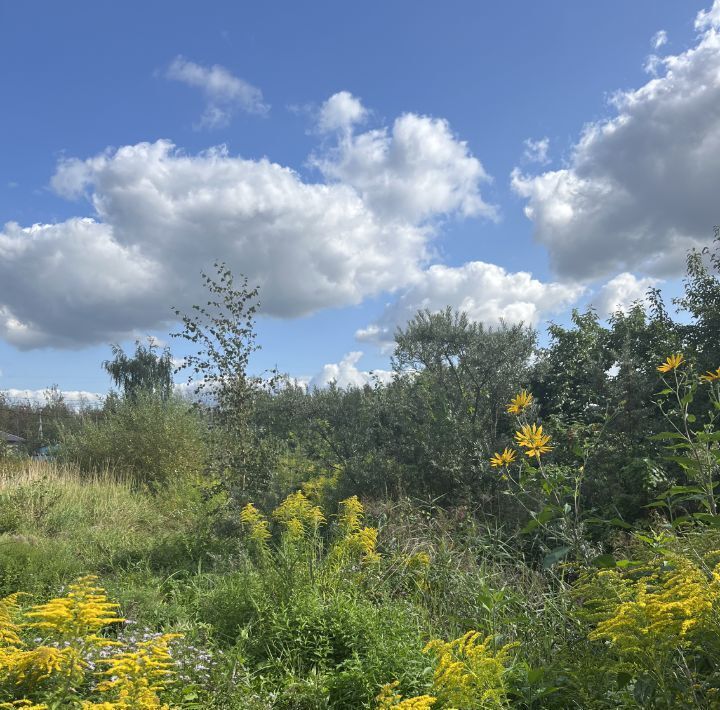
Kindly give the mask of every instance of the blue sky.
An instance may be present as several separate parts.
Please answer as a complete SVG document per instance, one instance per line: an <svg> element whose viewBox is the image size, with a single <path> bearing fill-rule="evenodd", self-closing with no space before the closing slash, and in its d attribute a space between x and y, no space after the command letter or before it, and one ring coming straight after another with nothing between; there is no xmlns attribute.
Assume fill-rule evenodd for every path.
<svg viewBox="0 0 720 710"><path fill-rule="evenodd" d="M720 1L493 2L223 3L0 2L0 84L4 101L0 119L0 314L0 390L38 390L56 382L64 391L104 392L110 384L100 367L112 341L127 344L148 333L168 343L172 304L187 308L202 297L199 272L221 258L259 284L266 314L259 323L258 369L274 365L298 377L360 383L369 369L387 369L390 336L418 307L460 306L484 322L564 320L571 308L592 302L602 311L638 299L651 283L676 293L686 248L708 244L717 221L717 192L720 173Z"/></svg>

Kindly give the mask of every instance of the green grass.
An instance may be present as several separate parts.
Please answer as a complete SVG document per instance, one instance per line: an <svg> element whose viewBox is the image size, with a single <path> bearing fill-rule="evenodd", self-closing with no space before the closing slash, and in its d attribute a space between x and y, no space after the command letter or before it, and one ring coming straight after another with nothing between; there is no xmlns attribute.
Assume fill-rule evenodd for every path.
<svg viewBox="0 0 720 710"><path fill-rule="evenodd" d="M176 631L184 636L177 648L180 680L166 697L171 706L188 708L312 710L374 707L380 686L395 680L405 697L429 691L434 661L422 650L429 638L455 639L471 628L495 637L498 644L518 643L508 681L512 708L662 707L649 680L641 674L628 681L606 646L587 641L588 625L578 617L578 601L571 596L572 569L543 570L522 556L523 543L495 526L480 523L477 514L401 503L378 504L367 517L378 526L380 561L366 568L357 563L338 567L322 549L333 541L333 521L322 536L297 549L278 544L277 530L265 558L243 545L239 525L228 525L234 514L219 501L185 482L153 493L108 470L89 475L74 467L40 462L0 461L0 594L27 591L35 602L46 599L80 575L95 572L129 623L123 635ZM720 534L699 531L667 542L678 553L700 557L719 547ZM715 683L703 668L704 659L689 657L685 660L705 689ZM675 704L687 701L688 684L680 673L669 685ZM418 553L427 553L432 563L419 574L407 562ZM639 545L624 542L623 555L647 555Z"/></svg>

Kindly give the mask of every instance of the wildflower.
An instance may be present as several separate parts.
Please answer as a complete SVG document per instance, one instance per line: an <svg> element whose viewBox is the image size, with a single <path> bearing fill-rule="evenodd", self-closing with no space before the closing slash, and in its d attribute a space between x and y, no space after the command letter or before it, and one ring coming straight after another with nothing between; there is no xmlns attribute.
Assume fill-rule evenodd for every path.
<svg viewBox="0 0 720 710"><path fill-rule="evenodd" d="M432 691L437 695L442 707L467 707L498 708L507 707L507 691L504 677L507 671L506 664L509 659L510 651L517 644L510 644L493 651L492 646L492 636L482 640L478 631L469 631L460 638L447 642L437 639L429 642L423 652L435 654L438 663L434 673Z"/></svg>
<svg viewBox="0 0 720 710"><path fill-rule="evenodd" d="M710 580L703 570L684 557L674 556L656 568L643 569L643 575L636 579L628 579L619 571L613 569L595 573L595 577L581 579L575 593L585 597L585 604L591 611L591 619L596 625L588 638L609 642L624 658L642 663L647 657L660 653L672 653L679 647L687 645L691 635L712 629L712 612L720 597L720 590L718 586L717 567Z"/></svg>
<svg viewBox="0 0 720 710"><path fill-rule="evenodd" d="M0 600L0 643L16 646L21 645L21 641L19 637L20 628L13 618L19 613L19 606L17 602L19 594L15 593Z"/></svg>
<svg viewBox="0 0 720 710"><path fill-rule="evenodd" d="M269 528L268 522L265 518L255 507L252 503L248 503L242 510L240 514L240 520L249 530L248 538L255 544L262 549L264 548L267 540L271 535Z"/></svg>
<svg viewBox="0 0 720 710"><path fill-rule="evenodd" d="M370 527L364 527L359 530L345 537L338 542L334 549L335 554L341 557L347 557L359 559L362 563L366 564L379 561L380 557L376 550L377 538L378 532L376 528Z"/></svg>
<svg viewBox="0 0 720 710"><path fill-rule="evenodd" d="M60 649L49 646L39 646L31 650L18 652L12 665L11 672L17 684L25 684L29 686L33 686L53 676L63 676L77 682L81 681L85 663L81 658L78 650L71 647Z"/></svg>
<svg viewBox="0 0 720 710"><path fill-rule="evenodd" d="M508 465L514 461L517 453L513 450L506 447L502 453L495 453L493 457L490 460L490 465L493 467L503 467Z"/></svg>
<svg viewBox="0 0 720 710"><path fill-rule="evenodd" d="M531 424L522 426L520 431L515 432L515 437L518 445L526 449L526 454L530 457L534 456L538 458L543 454L551 451L553 447L547 445L551 439L550 435L544 435L542 425Z"/></svg>
<svg viewBox="0 0 720 710"><path fill-rule="evenodd" d="M426 695L409 698L403 700L403 696L396 691L399 681L394 682L383 685L380 694L376 697L377 704L377 710L429 710L436 703L436 698L432 696Z"/></svg>
<svg viewBox="0 0 720 710"><path fill-rule="evenodd" d="M297 492L288 496L273 512L273 517L286 527L287 533L291 539L298 539L311 532L315 532L319 526L325 522L325 518L320 508L312 505L301 491Z"/></svg>
<svg viewBox="0 0 720 710"><path fill-rule="evenodd" d="M65 638L73 638L88 637L98 644L105 643L102 639L94 634L108 624L125 622L117 614L116 610L119 605L109 602L104 590L94 585L98 577L91 575L81 578L69 586L69 593L65 596L52 599L47 603L35 606L25 613L25 618L36 619L25 625L47 630Z"/></svg>
<svg viewBox="0 0 720 710"><path fill-rule="evenodd" d="M359 530L361 526L364 509L362 504L356 495L355 495L340 502L341 510L338 516L339 527L344 534L348 534Z"/></svg>
<svg viewBox="0 0 720 710"><path fill-rule="evenodd" d="M181 636L178 634L164 634L138 644L137 650L121 653L106 661L108 668L103 674L108 677L98 685L98 692L116 695L116 707L141 710L161 709L167 707L161 703L158 693L165 689L166 685L174 679L174 664L168 646L170 641ZM89 708L96 707L88 704Z"/></svg>
<svg viewBox="0 0 720 710"><path fill-rule="evenodd" d="M533 401L533 395L523 389L514 397L506 407L506 411L511 414L519 415L520 414L530 407Z"/></svg>
<svg viewBox="0 0 720 710"><path fill-rule="evenodd" d="M657 367L657 370L662 373L666 373L670 371L678 368L684 361L684 357L681 353L677 353L667 357L666 361Z"/></svg>
<svg viewBox="0 0 720 710"><path fill-rule="evenodd" d="M720 366L714 371L707 371L705 374L700 376L700 379L708 383L720 380Z"/></svg>

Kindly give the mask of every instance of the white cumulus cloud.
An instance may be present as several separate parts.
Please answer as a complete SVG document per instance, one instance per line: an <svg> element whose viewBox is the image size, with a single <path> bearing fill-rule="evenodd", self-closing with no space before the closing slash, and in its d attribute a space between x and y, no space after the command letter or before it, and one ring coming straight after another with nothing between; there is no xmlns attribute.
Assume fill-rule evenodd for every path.
<svg viewBox="0 0 720 710"><path fill-rule="evenodd" d="M234 156L222 146L189 156L167 140L126 146L85 159L62 160L50 185L66 199L85 197L91 204L93 216L25 227L10 223L0 231L0 336L18 347L74 347L126 337L133 333L163 328L172 317L171 305L186 310L204 297L199 274L219 258L260 287L264 314L294 318L326 308L357 304L370 295L396 290L414 281L426 267L437 220L453 213L491 215L478 190L486 176L480 164L443 121L407 114L396 122L392 133L371 132L370 142L386 156L360 156L368 134L338 136L338 142L321 159L328 178L317 182L305 181L291 169L265 159L249 160ZM382 195L381 182L388 179L397 180L394 195ZM354 173L345 162L349 150L362 165Z"/></svg>
<svg viewBox="0 0 720 710"><path fill-rule="evenodd" d="M169 66L165 74L166 78L184 83L203 92L207 102L205 111L199 123L199 127L215 128L224 126L228 124L235 110L240 110L255 114L266 114L270 107L264 102L261 90L241 78L234 75L227 69L221 65L203 66L178 55Z"/></svg>
<svg viewBox="0 0 720 710"><path fill-rule="evenodd" d="M404 326L421 308L436 312L449 306L466 312L471 319L493 326L502 322L535 325L541 317L566 307L578 299L584 289L580 286L571 284L543 283L526 272L509 272L499 266L474 260L460 267L433 265L423 273L392 304L388 305L379 320L356 333L357 340L376 343L386 350L391 349L396 328Z"/></svg>
<svg viewBox="0 0 720 710"><path fill-rule="evenodd" d="M440 213L456 211L466 216L483 216L493 219L497 218L497 208L485 202L480 192L481 184L491 181L480 161L470 153L467 144L456 138L445 120L412 114L404 114L395 120L391 130L383 128L342 137L336 149L324 156L315 156L313 162L329 180L352 186L374 212L388 219L401 219L416 222Z"/></svg>
<svg viewBox="0 0 720 710"><path fill-rule="evenodd" d="M325 388L334 382L340 388L355 387L361 387L367 384L371 384L376 380L386 383L392 379L392 372L384 370L364 371L359 369L357 365L364 353L360 351L354 351L345 355L339 363L333 363L325 364L321 371L310 380L309 387Z"/></svg>
<svg viewBox="0 0 720 710"><path fill-rule="evenodd" d="M347 91L340 91L329 98L321 107L318 118L318 129L322 132L330 132L338 130L349 130L355 125L364 121L368 113L367 109L363 106L360 100Z"/></svg>
<svg viewBox="0 0 720 710"><path fill-rule="evenodd" d="M639 278L627 271L616 276L601 287L596 296L592 297L592 303L602 315L608 315L618 311L626 312L636 302L644 302L649 289L658 285L659 280L649 277Z"/></svg>
<svg viewBox="0 0 720 710"><path fill-rule="evenodd" d="M637 90L616 93L612 101L613 117L588 124L574 148L567 167L530 176L515 168L511 183L518 194L527 200L525 213L534 224L535 238L548 248L555 272L563 278L594 279L625 271L643 272L657 277L681 273L687 248L708 244L717 220L717 188L720 180L720 4L717 0L710 11L699 14L696 24L699 33L696 45L681 54L657 58L662 73Z"/></svg>

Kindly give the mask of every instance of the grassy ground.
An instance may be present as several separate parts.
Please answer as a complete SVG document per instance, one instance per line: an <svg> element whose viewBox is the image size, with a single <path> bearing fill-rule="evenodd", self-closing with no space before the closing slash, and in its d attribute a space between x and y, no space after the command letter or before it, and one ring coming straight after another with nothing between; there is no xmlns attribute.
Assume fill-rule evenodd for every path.
<svg viewBox="0 0 720 710"><path fill-rule="evenodd" d="M126 621L119 632L105 631L130 646L159 633L180 633L172 646L176 675L161 695L172 708L297 709L403 707L397 693L412 699L432 694L436 702L414 700L414 708L541 707L713 707L714 659L720 658L715 627L720 628L720 589L705 561L718 541L709 532L664 540L662 555L684 569L682 579L652 567L659 552L644 552L644 575L669 594L655 620L637 617L621 631L630 644L649 637L648 656L614 651L614 642L591 638L597 621L582 612L588 597L612 591L603 602L611 617L624 599L632 601L638 581L613 568L604 588L593 575L578 598L578 571L570 567L544 571L523 560L522 543L480 523L470 510L449 512L402 503L379 505L367 517L372 530L325 511L327 523L315 529L297 506L289 517L266 520L269 537L252 535L253 526L188 484L152 495L107 471L88 476L73 467L40 462L0 462L0 594L27 591L26 606L59 594L76 578L93 572ZM423 651L429 639L457 639L471 629L481 633L475 641ZM0 705L24 696L0 677ZM48 702L49 692L41 683L27 691L33 700ZM455 672L438 681L437 669L444 663ZM379 706L376 698L386 684L396 682ZM46 707L81 707L66 699ZM93 681L86 680L83 693L93 695ZM644 625L658 629L656 637L641 631ZM623 541L620 553L633 554L632 546ZM286 521L303 520L300 533Z"/></svg>

